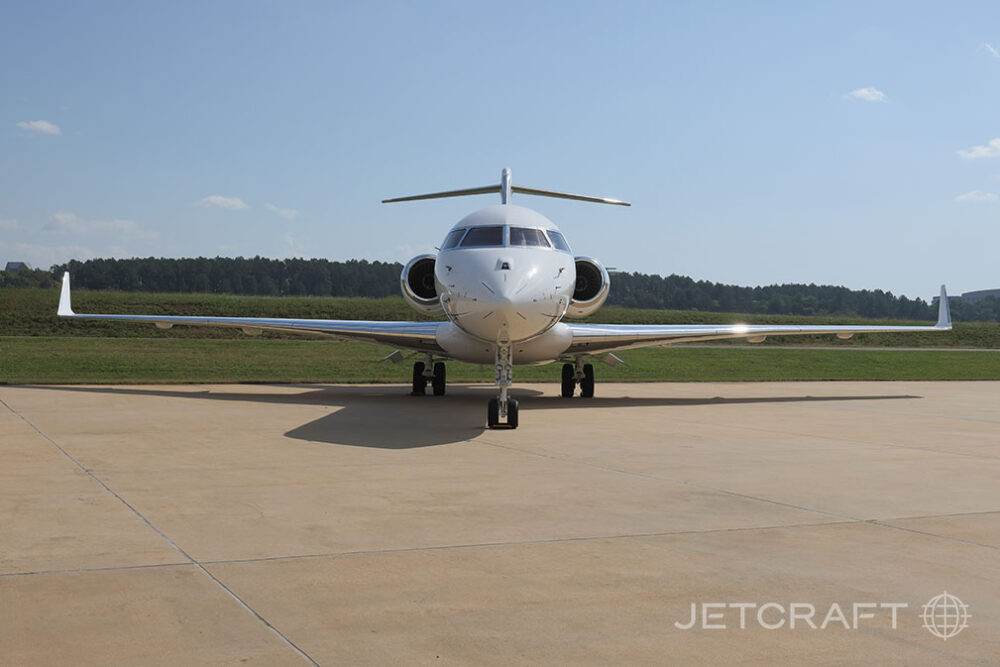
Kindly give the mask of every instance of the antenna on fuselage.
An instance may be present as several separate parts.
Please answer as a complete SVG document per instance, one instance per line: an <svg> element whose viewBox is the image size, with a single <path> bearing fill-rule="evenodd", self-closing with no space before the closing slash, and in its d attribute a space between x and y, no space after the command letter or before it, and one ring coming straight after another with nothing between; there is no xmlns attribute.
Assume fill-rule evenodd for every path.
<svg viewBox="0 0 1000 667"><path fill-rule="evenodd" d="M510 168L503 168L500 184L465 189L401 197L382 200L382 203L388 203L485 194L499 192L501 196L501 204L511 204L512 193L533 195L623 206L631 206L629 202L614 199L573 194L512 185L512 176Z"/></svg>

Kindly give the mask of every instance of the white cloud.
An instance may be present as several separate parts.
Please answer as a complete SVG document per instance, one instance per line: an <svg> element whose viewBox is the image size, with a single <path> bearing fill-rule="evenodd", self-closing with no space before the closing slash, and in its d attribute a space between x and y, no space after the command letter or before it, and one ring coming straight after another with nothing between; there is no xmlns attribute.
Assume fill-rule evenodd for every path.
<svg viewBox="0 0 1000 667"><path fill-rule="evenodd" d="M954 201L962 203L971 202L981 203L998 201L1000 198L996 193L975 190L957 196Z"/></svg>
<svg viewBox="0 0 1000 667"><path fill-rule="evenodd" d="M291 220L299 215L299 211L295 209L288 209L280 208L271 203L265 204L265 208L275 213L282 218L287 220Z"/></svg>
<svg viewBox="0 0 1000 667"><path fill-rule="evenodd" d="M97 254L89 248L73 245L61 245L51 246L28 243L7 243L0 240L0 257L6 257L6 261L23 261L33 267L47 269L53 265L67 262L71 259L84 260L95 258Z"/></svg>
<svg viewBox="0 0 1000 667"><path fill-rule="evenodd" d="M219 208L227 210L243 210L251 208L243 200L237 197L228 197L216 194L203 198L195 203L194 206L205 207L210 207Z"/></svg>
<svg viewBox="0 0 1000 667"><path fill-rule="evenodd" d="M974 159L996 157L1000 156L1000 137L989 140L988 145L974 146L970 149L960 150L957 151L958 155L966 159Z"/></svg>
<svg viewBox="0 0 1000 667"><path fill-rule="evenodd" d="M291 234L286 234L284 238L286 247L285 252L285 257L290 258L304 258L310 256L303 249L302 244L298 238Z"/></svg>
<svg viewBox="0 0 1000 667"><path fill-rule="evenodd" d="M59 126L44 120L35 120L33 121L21 121L17 123L17 126L29 132L36 134L56 135L61 134L61 129Z"/></svg>
<svg viewBox="0 0 1000 667"><path fill-rule="evenodd" d="M79 235L101 233L113 234L120 237L152 241L158 238L157 232L143 230L134 220L118 219L106 221L96 220L83 220L73 213L60 211L53 214L51 220L44 225L43 229L50 232L75 234Z"/></svg>
<svg viewBox="0 0 1000 667"><path fill-rule="evenodd" d="M12 219L0 218L0 230L10 230L18 228L19 223L17 219Z"/></svg>
<svg viewBox="0 0 1000 667"><path fill-rule="evenodd" d="M873 87L867 87L865 88L855 89L846 94L846 97L867 102L883 102L888 99L885 93Z"/></svg>
<svg viewBox="0 0 1000 667"><path fill-rule="evenodd" d="M1000 59L1000 53L992 45L988 43L983 43L983 47L992 57Z"/></svg>

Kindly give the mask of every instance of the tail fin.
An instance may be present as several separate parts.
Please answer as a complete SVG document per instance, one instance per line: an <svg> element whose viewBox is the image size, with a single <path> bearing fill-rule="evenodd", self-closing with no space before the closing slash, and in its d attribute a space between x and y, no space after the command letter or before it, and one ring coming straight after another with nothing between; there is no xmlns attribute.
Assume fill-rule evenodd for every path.
<svg viewBox="0 0 1000 667"><path fill-rule="evenodd" d="M493 185L435 193L407 196L382 200L382 203L387 203L484 194L496 192L501 193L501 204L510 204L511 193L516 193L575 200L624 206L631 206L629 202L613 199L566 193L512 185L510 168L506 168L502 170L501 183Z"/></svg>

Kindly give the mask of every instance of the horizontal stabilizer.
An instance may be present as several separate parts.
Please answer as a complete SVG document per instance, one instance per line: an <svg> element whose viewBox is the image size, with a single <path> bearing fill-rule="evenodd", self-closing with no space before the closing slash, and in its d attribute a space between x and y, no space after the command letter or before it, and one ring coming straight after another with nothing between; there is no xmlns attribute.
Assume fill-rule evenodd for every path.
<svg viewBox="0 0 1000 667"><path fill-rule="evenodd" d="M501 183L493 185L434 193L415 195L386 199L382 200L382 203L389 203L420 200L475 195L493 193L500 193L502 205L510 203L511 193L516 193L590 202L624 206L631 206L629 202L609 198L589 196L513 185L511 179L511 171L508 167L502 170Z"/></svg>
<svg viewBox="0 0 1000 667"><path fill-rule="evenodd" d="M518 186L512 186L512 192L534 195L575 200L624 206L631 206L629 202L609 198L605 198L559 192Z"/></svg>
<svg viewBox="0 0 1000 667"><path fill-rule="evenodd" d="M465 196L501 192L501 185L493 185L480 187L426 194L407 196L382 200L382 203L389 203L420 200L441 198Z"/></svg>

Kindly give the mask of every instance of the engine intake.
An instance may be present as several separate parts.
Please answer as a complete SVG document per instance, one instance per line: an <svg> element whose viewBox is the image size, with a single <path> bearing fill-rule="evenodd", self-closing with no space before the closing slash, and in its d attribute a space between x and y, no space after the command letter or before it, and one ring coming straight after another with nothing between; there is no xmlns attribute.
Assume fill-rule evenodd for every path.
<svg viewBox="0 0 1000 667"><path fill-rule="evenodd" d="M609 295L610 281L608 273L602 264L596 260L588 257L575 257L576 284L573 296L566 314L569 318L581 318L590 315L603 305Z"/></svg>
<svg viewBox="0 0 1000 667"><path fill-rule="evenodd" d="M407 302L418 311L427 314L437 314L443 312L435 284L435 273L436 255L431 254L417 255L405 265L400 276L402 294Z"/></svg>

